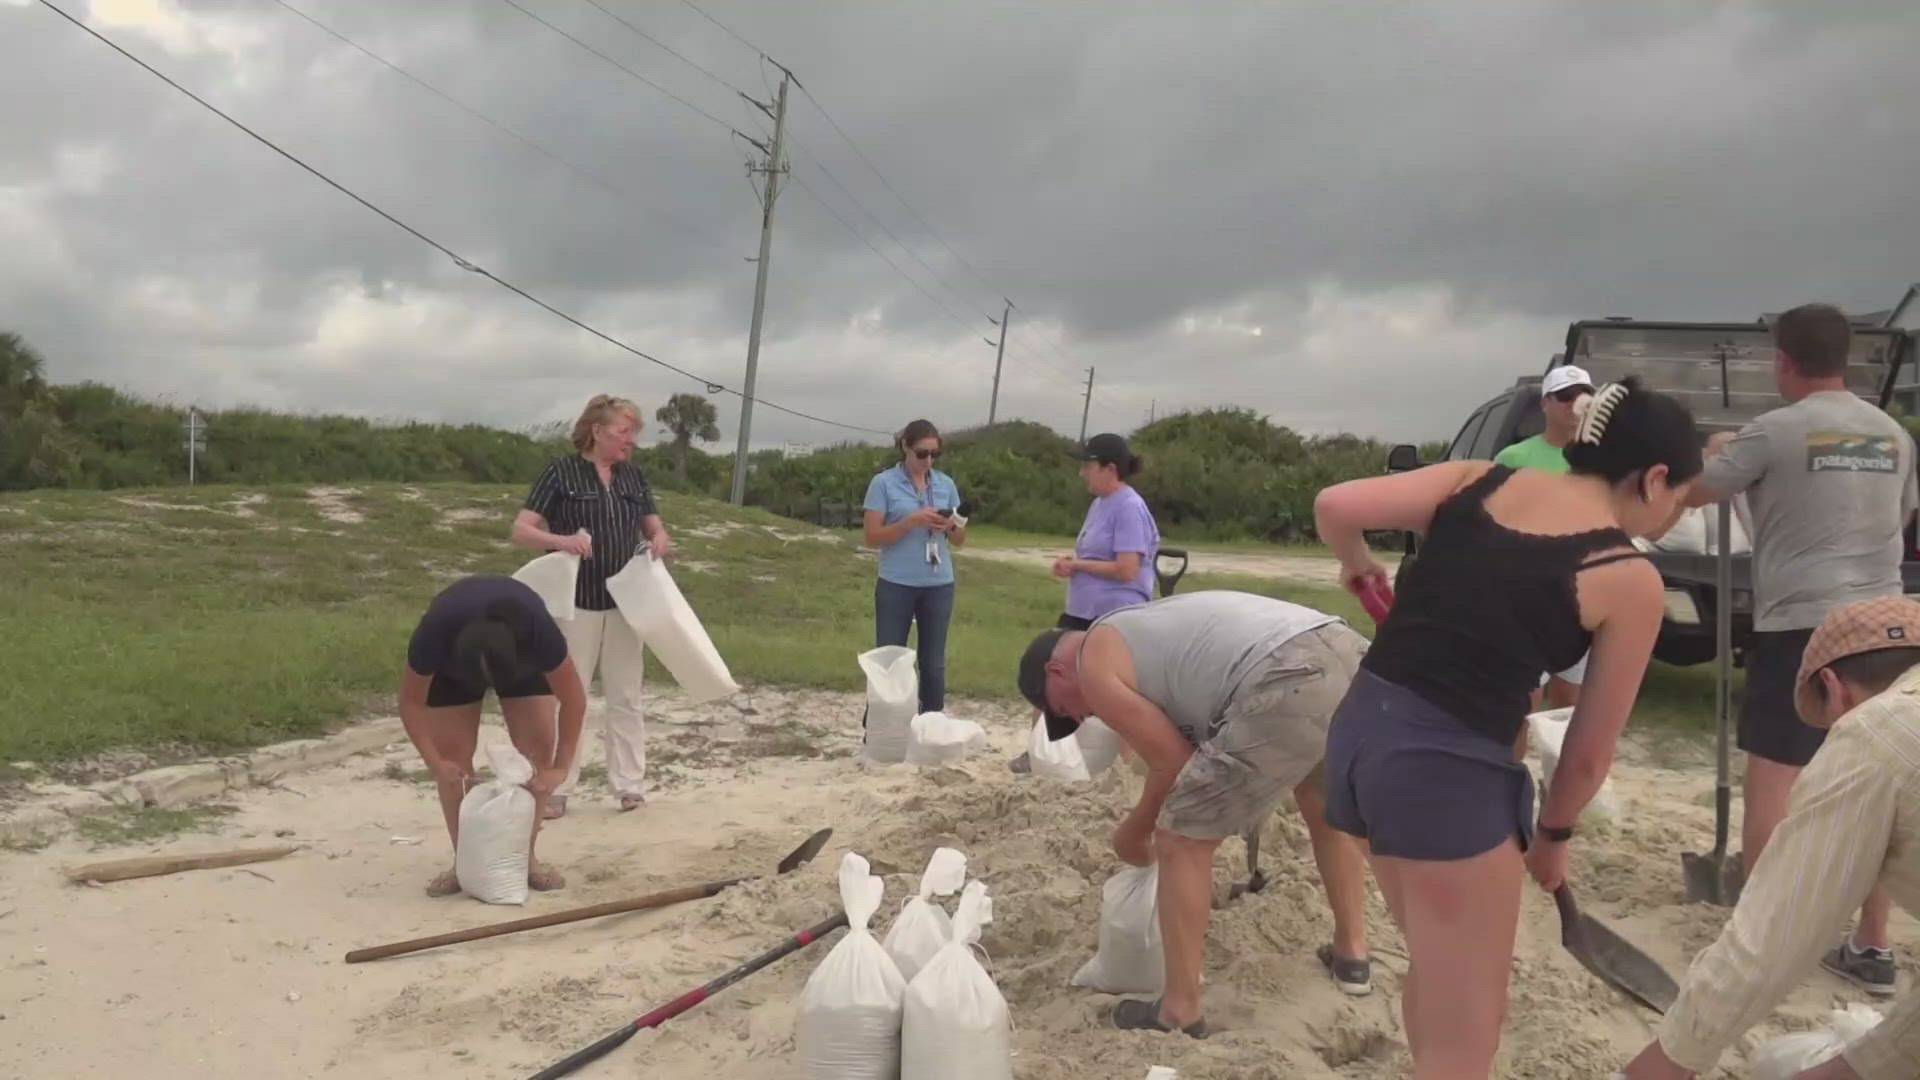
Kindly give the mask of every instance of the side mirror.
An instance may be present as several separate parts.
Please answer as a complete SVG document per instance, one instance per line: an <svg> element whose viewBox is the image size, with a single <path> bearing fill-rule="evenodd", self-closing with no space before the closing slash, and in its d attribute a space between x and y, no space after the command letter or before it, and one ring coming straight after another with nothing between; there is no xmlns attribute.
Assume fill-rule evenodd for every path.
<svg viewBox="0 0 1920 1080"><path fill-rule="evenodd" d="M1415 470L1421 467L1418 447L1410 444L1400 444L1392 447L1387 455L1386 471L1390 473Z"/></svg>

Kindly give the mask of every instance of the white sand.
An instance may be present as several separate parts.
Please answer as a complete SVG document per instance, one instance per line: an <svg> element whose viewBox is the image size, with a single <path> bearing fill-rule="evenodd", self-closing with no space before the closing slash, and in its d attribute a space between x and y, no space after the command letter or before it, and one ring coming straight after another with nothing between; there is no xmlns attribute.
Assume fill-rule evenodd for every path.
<svg viewBox="0 0 1920 1080"><path fill-rule="evenodd" d="M430 786L385 776L381 757L364 757L228 798L239 809L215 834L184 836L145 848L94 851L70 837L39 853L0 852L0 1068L7 1075L171 1078L346 1077L522 1077L835 911L834 868L849 847L870 857L889 882L881 926L899 910L933 846L955 844L992 888L996 918L982 941L1014 1016L1015 1075L1023 1080L1138 1079L1153 1063L1177 1067L1185 1080L1396 1076L1405 1063L1397 1015L1401 945L1375 899L1376 993L1347 999L1328 983L1311 954L1329 927L1301 828L1289 808L1275 818L1264 853L1272 885L1217 914L1207 957L1211 1020L1230 1029L1208 1041L1109 1030L1105 1015L1114 998L1066 986L1095 943L1101 882L1117 867L1104 842L1129 793L1121 771L1078 788L1013 776L1004 762L1022 746L1025 724L1010 710L952 709L987 722L996 745L958 769L864 773L853 760L859 703L842 695L758 693L753 717L722 704L652 718L658 787L647 808L622 816L591 786L542 838L542 854L570 877L567 889L515 908L425 897L420 886L450 862ZM1631 750L1616 773L1626 826L1576 843L1575 880L1588 907L1679 974L1692 953L1710 941L1726 912L1683 903L1679 853L1711 844L1710 771L1698 757L1671 773ZM1602 1077L1648 1038L1650 1014L1601 986L1560 949L1553 905L1529 884L1500 1076ZM797 991L831 942L786 958L577 1074L583 1077L707 1077L728 1066L751 1080L789 1079ZM341 961L349 949L765 870L819 826L835 827L833 843L802 871L666 910L610 917L356 965ZM267 842L285 830L307 848L277 862L84 888L63 884L60 867L99 858ZM1788 1026L1806 1026L1835 1002L1865 998L1815 970L1781 1014ZM1216 873L1220 883L1245 875L1239 843L1228 842ZM1895 926L1904 961L1920 938L1904 917ZM387 759L418 767L404 744Z"/></svg>

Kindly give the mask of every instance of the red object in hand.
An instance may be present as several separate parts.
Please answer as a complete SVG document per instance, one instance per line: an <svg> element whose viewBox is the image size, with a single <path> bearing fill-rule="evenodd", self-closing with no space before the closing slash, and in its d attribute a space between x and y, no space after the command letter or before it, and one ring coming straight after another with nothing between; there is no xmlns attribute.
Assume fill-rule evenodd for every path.
<svg viewBox="0 0 1920 1080"><path fill-rule="evenodd" d="M1394 595L1390 586L1386 582L1376 580L1364 584L1357 595L1362 606L1377 625L1385 623L1394 599Z"/></svg>

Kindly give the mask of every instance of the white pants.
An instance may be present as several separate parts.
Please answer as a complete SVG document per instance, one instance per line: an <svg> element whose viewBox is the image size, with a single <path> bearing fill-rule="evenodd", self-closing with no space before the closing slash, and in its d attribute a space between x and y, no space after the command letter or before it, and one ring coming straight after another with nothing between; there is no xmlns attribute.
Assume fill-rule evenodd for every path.
<svg viewBox="0 0 1920 1080"><path fill-rule="evenodd" d="M618 610L594 611L576 609L573 619L558 621L569 644L569 653L586 690L591 690L595 672L599 672L605 704L602 727L602 740L609 783L615 796L644 796L645 732L641 697L644 655L641 640ZM570 795L577 784L583 755L577 752L567 780L555 792L560 795Z"/></svg>
<svg viewBox="0 0 1920 1080"><path fill-rule="evenodd" d="M1582 686L1590 653L1585 654L1571 667L1564 671L1541 676L1540 687L1546 686L1551 678L1556 677L1575 686Z"/></svg>

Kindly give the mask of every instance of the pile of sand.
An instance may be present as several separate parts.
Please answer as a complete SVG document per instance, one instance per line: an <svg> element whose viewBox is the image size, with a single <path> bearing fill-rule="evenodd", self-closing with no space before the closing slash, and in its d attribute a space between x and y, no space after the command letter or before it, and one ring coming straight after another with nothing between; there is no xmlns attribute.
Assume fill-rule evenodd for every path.
<svg viewBox="0 0 1920 1080"><path fill-rule="evenodd" d="M1376 993L1349 999L1331 985L1312 955L1331 930L1303 829L1289 806L1271 821L1262 854L1270 885L1216 913L1207 953L1209 1019L1226 1030L1203 1042L1108 1027L1112 997L1067 985L1096 944L1102 882L1119 867L1106 842L1137 781L1121 769L1093 784L1067 785L1010 774L1004 762L1023 747L1027 720L1014 711L954 703L953 714L985 722L995 745L955 768L866 770L857 761L858 700L844 695L759 692L746 715L729 703L657 710L649 719L656 786L646 809L617 815L603 789L584 791L542 837L542 855L570 875L569 888L515 909L424 897L419 888L448 858L429 787L366 757L235 796L223 835L169 840L166 850L203 850L291 829L307 850L246 875L238 868L76 890L57 881L58 865L144 850L91 851L69 839L40 854L0 853L0 951L22 992L0 1024L38 1074L223 1077L388 1075L522 1077L836 912L835 867L847 849L866 855L888 884L877 933L896 916L935 846L957 846L992 891L995 917L980 942L1013 1014L1014 1075L1024 1080L1138 1080L1152 1064L1174 1066L1184 1080L1400 1076L1407 1064L1397 1010L1405 951L1376 895L1371 901ZM1711 843L1710 770L1661 768L1631 754L1615 771L1623 823L1577 842L1572 876L1586 906L1675 972L1716 934L1726 911L1683 902L1679 854ZM1528 884L1499 1075L1548 1079L1605 1076L1649 1038L1652 1015L1600 984L1564 953L1551 901ZM725 1068L751 1080L790 1080L799 989L837 935L755 974L579 1075L701 1077ZM615 916L349 967L345 950L700 882L762 873L819 826L833 826L834 840L808 867L667 910ZM1811 973L1772 1029L1810 1025L1838 1000L1864 1000L1823 973ZM1215 870L1220 885L1245 876L1241 844L1229 840ZM1911 921L1895 922L1903 958L1920 946ZM90 1038L105 1021L122 1036L105 1044ZM417 765L404 745L389 756L408 771Z"/></svg>

